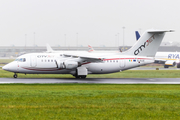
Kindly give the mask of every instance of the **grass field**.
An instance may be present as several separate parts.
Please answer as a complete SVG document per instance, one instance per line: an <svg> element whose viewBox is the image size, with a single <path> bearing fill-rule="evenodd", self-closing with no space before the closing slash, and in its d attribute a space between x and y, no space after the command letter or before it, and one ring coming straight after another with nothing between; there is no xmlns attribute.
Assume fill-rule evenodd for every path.
<svg viewBox="0 0 180 120"><path fill-rule="evenodd" d="M38 84L27 85L23 84L12 84L6 85L0 84L0 116L2 120L7 119L37 119L41 120L50 119L56 119L69 120L73 119L80 120L110 120L145 120L166 120L170 119L175 120L180 119L180 85L117 85L80 84L46 84L42 85Z"/></svg>
<svg viewBox="0 0 180 120"><path fill-rule="evenodd" d="M99 75L90 74L86 77L89 78L180 78L180 70L129 70L125 71L111 74L97 74ZM28 75L22 74L18 74L18 78L75 78L71 75L54 74L26 74ZM0 70L0 77L3 78L12 78L14 73L5 71L1 69Z"/></svg>
<svg viewBox="0 0 180 120"><path fill-rule="evenodd" d="M13 59L0 59L0 63L10 63L11 62L15 60Z"/></svg>
<svg viewBox="0 0 180 120"><path fill-rule="evenodd" d="M0 66L4 66L4 65L13 61L15 60L13 59L0 59Z"/></svg>
<svg viewBox="0 0 180 120"><path fill-rule="evenodd" d="M73 119L78 120L141 120L147 119L145 120L176 120L180 119L180 85L130 85L88 84L0 84L0 117L2 120L9 119L9 120L16 119L42 120L51 119L56 119L69 120ZM122 72L110 74L92 75L88 75L87 78L180 78L180 70L128 70ZM71 75L51 74L49 75L45 74L35 75L37 74L18 74L18 78L75 78ZM0 69L0 77L8 78L12 78L14 73L8 72Z"/></svg>

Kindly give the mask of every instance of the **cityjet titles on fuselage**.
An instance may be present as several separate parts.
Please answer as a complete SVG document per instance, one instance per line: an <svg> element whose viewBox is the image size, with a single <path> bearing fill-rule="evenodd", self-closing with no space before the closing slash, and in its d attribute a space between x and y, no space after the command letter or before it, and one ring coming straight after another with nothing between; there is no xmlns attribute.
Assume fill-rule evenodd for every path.
<svg viewBox="0 0 180 120"><path fill-rule="evenodd" d="M53 55L37 55L37 58L53 58L55 56Z"/></svg>
<svg viewBox="0 0 180 120"><path fill-rule="evenodd" d="M143 49L144 48L150 44L153 40L154 39L155 39L154 35L156 34L152 35L145 43L144 41L144 44L140 46L137 50L134 51L134 55L138 55Z"/></svg>

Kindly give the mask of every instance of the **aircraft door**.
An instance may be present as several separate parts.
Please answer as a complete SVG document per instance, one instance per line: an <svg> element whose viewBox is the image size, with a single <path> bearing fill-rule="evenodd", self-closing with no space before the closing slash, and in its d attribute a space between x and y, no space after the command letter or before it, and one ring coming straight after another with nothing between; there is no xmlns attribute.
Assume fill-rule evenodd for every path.
<svg viewBox="0 0 180 120"><path fill-rule="evenodd" d="M121 60L120 61L120 68L124 68L125 66L125 60L123 59Z"/></svg>
<svg viewBox="0 0 180 120"><path fill-rule="evenodd" d="M30 63L31 67L36 67L37 65L37 60L36 56L31 56L31 60L30 58L31 62Z"/></svg>
<svg viewBox="0 0 180 120"><path fill-rule="evenodd" d="M19 61L17 61L17 72L19 72Z"/></svg>

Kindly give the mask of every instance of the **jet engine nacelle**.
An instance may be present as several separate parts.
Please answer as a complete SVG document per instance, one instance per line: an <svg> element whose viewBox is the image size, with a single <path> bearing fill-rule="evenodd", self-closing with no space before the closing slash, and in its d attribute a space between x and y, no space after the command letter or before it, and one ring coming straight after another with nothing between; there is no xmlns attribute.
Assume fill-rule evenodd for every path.
<svg viewBox="0 0 180 120"><path fill-rule="evenodd" d="M72 61L62 61L58 60L56 61L55 62L56 66L58 67L56 68L65 69L73 69L78 67L78 62Z"/></svg>
<svg viewBox="0 0 180 120"><path fill-rule="evenodd" d="M65 68L64 62L62 61L57 60L56 62L55 60L55 63L57 67L58 68L62 69Z"/></svg>
<svg viewBox="0 0 180 120"><path fill-rule="evenodd" d="M176 62L174 61L167 61L166 60L165 65L171 66L175 66L176 64Z"/></svg>
<svg viewBox="0 0 180 120"><path fill-rule="evenodd" d="M66 61L62 64L65 66L65 69L73 69L78 67L78 63L74 61Z"/></svg>

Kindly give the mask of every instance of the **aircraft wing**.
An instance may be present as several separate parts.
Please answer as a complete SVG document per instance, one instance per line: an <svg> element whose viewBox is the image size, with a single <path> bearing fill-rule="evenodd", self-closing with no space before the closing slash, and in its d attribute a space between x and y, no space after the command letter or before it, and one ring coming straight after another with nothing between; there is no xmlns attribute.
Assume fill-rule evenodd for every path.
<svg viewBox="0 0 180 120"><path fill-rule="evenodd" d="M158 61L166 62L168 60L161 58L163 59L159 58L158 59L156 58L155 57L155 61L159 62Z"/></svg>
<svg viewBox="0 0 180 120"><path fill-rule="evenodd" d="M176 65L176 61L178 60L174 59L172 60L168 59L155 59L155 63L158 63L166 65L172 66Z"/></svg>
<svg viewBox="0 0 180 120"><path fill-rule="evenodd" d="M62 54L66 57L78 58L80 59L76 62L82 62L80 63L87 62L102 62L104 58L90 55L81 55L73 54L75 55L71 54Z"/></svg>

